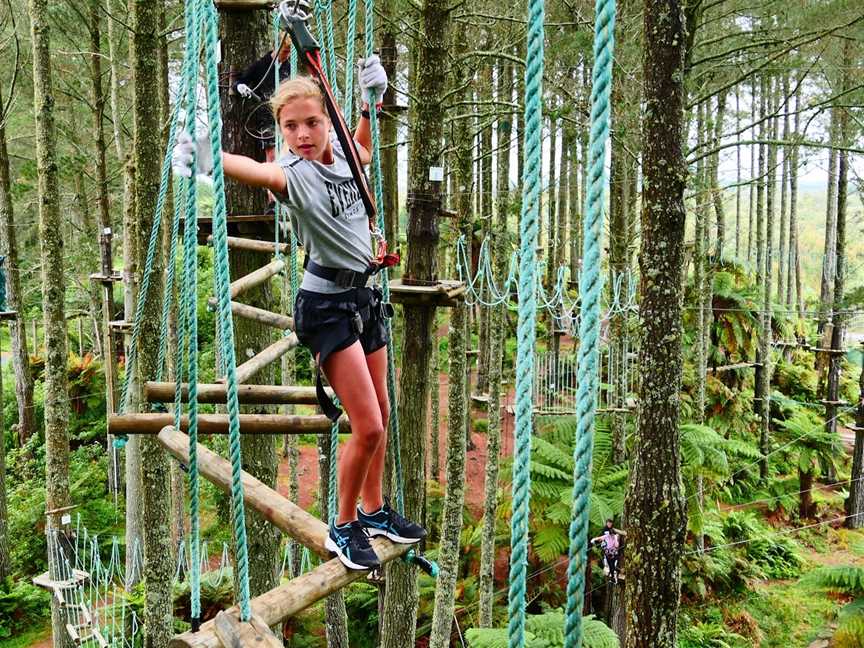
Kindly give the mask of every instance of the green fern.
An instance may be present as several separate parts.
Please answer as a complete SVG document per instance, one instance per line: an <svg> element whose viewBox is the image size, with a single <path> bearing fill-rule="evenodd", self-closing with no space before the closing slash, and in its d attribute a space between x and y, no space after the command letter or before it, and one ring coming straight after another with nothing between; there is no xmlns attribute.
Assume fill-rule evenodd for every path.
<svg viewBox="0 0 864 648"><path fill-rule="evenodd" d="M564 648L564 638L565 616L563 610L557 609L536 615L527 615L526 619L525 648ZM583 648L619 648L620 644L616 635L607 625L590 615L582 617ZM465 634L469 648L508 648L508 629L477 629L471 628Z"/></svg>
<svg viewBox="0 0 864 648"><path fill-rule="evenodd" d="M826 566L814 570L805 576L804 580L814 585L853 596L858 597L864 597L864 567L850 566Z"/></svg>

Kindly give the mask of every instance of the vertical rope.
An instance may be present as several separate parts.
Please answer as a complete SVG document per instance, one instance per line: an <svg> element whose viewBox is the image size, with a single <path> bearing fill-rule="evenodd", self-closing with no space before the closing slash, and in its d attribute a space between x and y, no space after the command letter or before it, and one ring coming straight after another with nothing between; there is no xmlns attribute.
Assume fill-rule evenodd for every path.
<svg viewBox="0 0 864 648"><path fill-rule="evenodd" d="M393 450L395 490L396 509L404 515L403 470L401 460L401 444L396 385L395 352L393 342L392 321L388 319L385 323L388 335L387 354L387 382L390 407L389 426L390 440ZM372 146L373 189L378 210L378 230L385 231L385 205L383 193L383 176L381 167L380 144L380 130L376 108L371 91L367 99L370 106L370 127ZM374 0L365 0L365 39L364 48L366 58L374 54ZM380 274L383 299L385 303L390 302L389 270L385 269Z"/></svg>
<svg viewBox="0 0 864 648"><path fill-rule="evenodd" d="M595 11L594 57L591 99L591 123L589 144L588 185L584 211L583 270L580 277L581 315L579 336L580 342L577 376L579 388L577 394L577 436L574 448L574 481L569 553L565 640L566 648L578 648L582 643L582 612L584 592L594 427L597 402L600 306L604 275L601 269L601 245L604 222L604 203L606 179L605 151L609 133L610 100L614 42L615 0L596 0Z"/></svg>
<svg viewBox="0 0 864 648"><path fill-rule="evenodd" d="M353 118L354 96L354 67L357 14L357 0L349 0L348 9L348 25L346 37L345 85L344 94L343 113L346 123L350 125ZM366 38L367 44L371 39L370 23L366 22ZM367 18L368 16L368 6L367 8Z"/></svg>
<svg viewBox="0 0 864 648"><path fill-rule="evenodd" d="M525 82L525 115L523 189L523 200L520 224L520 242L519 309L517 333L516 390L516 409L512 498L510 585L508 600L508 636L510 648L523 647L525 639L526 575L530 486L530 462L532 426L532 391L537 302L535 294L536 268L536 252L541 184L542 146L542 89L544 62L544 0L529 0Z"/></svg>
<svg viewBox="0 0 864 648"><path fill-rule="evenodd" d="M240 444L239 411L233 324L230 302L230 283L227 242L227 223L224 170L222 164L221 129L222 124L219 99L218 73L216 57L218 50L218 19L215 7L212 3L207 3L205 42L205 60L207 88L208 122L210 126L210 141L214 159L213 180L213 246L215 255L214 266L221 346L223 351L227 392L227 406L229 417L229 449L232 471L232 485L231 492L233 525L237 554L236 559L241 621L247 622L251 616L245 517L242 478L242 461Z"/></svg>
<svg viewBox="0 0 864 648"><path fill-rule="evenodd" d="M328 468L328 522L332 526L337 518L338 510L338 488L337 479L338 457L339 427L338 421L332 422L330 433L330 442ZM333 401L336 407L341 407L338 398L334 397Z"/></svg>
<svg viewBox="0 0 864 648"><path fill-rule="evenodd" d="M326 22L326 32L327 46L326 55L329 62L329 66L328 79L330 80L333 93L337 103L340 103L340 95L337 80L337 73L338 73L335 49L334 24L333 11L333 0L324 0L325 4Z"/></svg>

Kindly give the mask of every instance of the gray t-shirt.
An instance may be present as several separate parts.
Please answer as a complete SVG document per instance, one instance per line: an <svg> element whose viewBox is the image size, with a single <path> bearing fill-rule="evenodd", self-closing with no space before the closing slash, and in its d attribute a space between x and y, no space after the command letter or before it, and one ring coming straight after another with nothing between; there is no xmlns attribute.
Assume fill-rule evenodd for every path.
<svg viewBox="0 0 864 648"><path fill-rule="evenodd" d="M278 198L288 209L294 232L309 258L322 266L359 271L366 271L372 259L371 238L367 214L339 141L331 134L334 162L329 165L306 160L290 151L277 160L285 175L287 191ZM301 289L322 293L336 293L345 291L334 283L305 272L301 285Z"/></svg>

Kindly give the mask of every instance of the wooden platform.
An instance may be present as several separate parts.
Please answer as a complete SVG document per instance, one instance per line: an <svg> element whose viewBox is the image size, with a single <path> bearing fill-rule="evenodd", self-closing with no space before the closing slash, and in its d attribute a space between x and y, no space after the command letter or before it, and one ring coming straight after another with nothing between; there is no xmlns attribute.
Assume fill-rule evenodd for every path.
<svg viewBox="0 0 864 648"><path fill-rule="evenodd" d="M421 285L405 284L402 280L396 279L389 283L391 302L406 305L416 305L446 307L453 307L464 300L467 288L463 282L451 280L440 280L432 285Z"/></svg>
<svg viewBox="0 0 864 648"><path fill-rule="evenodd" d="M759 366L759 363L749 362L743 362L745 363L740 363L716 367L709 367L707 370L708 373L718 373L743 369Z"/></svg>
<svg viewBox="0 0 864 648"><path fill-rule="evenodd" d="M229 237L238 237L272 242L275 238L275 215L230 215L227 219L227 233ZM206 244L208 238L213 232L213 222L211 217L198 217L197 222L197 239L200 245ZM271 5L261 3L260 9L266 8ZM235 5L250 4L236 1ZM185 225L185 221L181 218L181 228ZM244 7L236 6L231 9Z"/></svg>
<svg viewBox="0 0 864 648"><path fill-rule="evenodd" d="M18 314L17 311L0 311L0 321L8 320L12 320L16 319Z"/></svg>
<svg viewBox="0 0 864 648"><path fill-rule="evenodd" d="M110 275L105 275L101 273L93 273L89 275L89 279L91 282L110 285L114 283L121 282L123 281L123 275L119 272L115 272Z"/></svg>
<svg viewBox="0 0 864 648"><path fill-rule="evenodd" d="M308 405L317 405L317 399L314 387L294 386L247 385L238 385L238 401L242 404L269 405L301 404ZM165 382L146 382L145 387L145 397L148 402L174 403L175 394L175 383ZM210 404L225 404L227 397L227 387L223 384L199 384L197 390L198 402ZM184 402L188 402L188 383L184 383L181 387L181 397ZM328 393L332 395L332 389L326 388Z"/></svg>
<svg viewBox="0 0 864 648"><path fill-rule="evenodd" d="M58 581L52 581L48 572L33 577L32 581L34 585L52 592L59 590L68 590L79 586L89 581L90 577L89 573L81 570L73 570L72 578L68 580Z"/></svg>
<svg viewBox="0 0 864 648"><path fill-rule="evenodd" d="M266 435L299 434L320 434L329 433L331 429L331 422L326 416L320 415L309 416L256 414L240 414L240 434ZM164 427L175 424L173 414L150 413L138 414L110 415L108 421L108 432L114 436L144 434L158 434ZM198 434L227 434L229 430L229 418L227 414L198 414ZM350 428L347 418L343 416L340 420L340 433L350 433ZM181 430L188 430L188 416L183 416L181 420Z"/></svg>

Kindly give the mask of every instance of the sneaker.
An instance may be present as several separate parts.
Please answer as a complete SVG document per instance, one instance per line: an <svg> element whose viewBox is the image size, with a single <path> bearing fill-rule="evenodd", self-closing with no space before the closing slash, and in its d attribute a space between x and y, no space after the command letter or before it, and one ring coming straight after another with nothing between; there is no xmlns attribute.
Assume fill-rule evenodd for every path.
<svg viewBox="0 0 864 648"><path fill-rule="evenodd" d="M358 520L342 525L332 525L325 543L326 549L335 554L348 569L367 571L378 567L380 562L369 542L369 537L362 524Z"/></svg>
<svg viewBox="0 0 864 648"><path fill-rule="evenodd" d="M358 519L364 525L365 529L370 536L384 536L394 542L402 544L414 544L426 537L427 533L423 527L405 518L391 508L388 501L378 511L371 513L366 513L362 508L358 508Z"/></svg>

